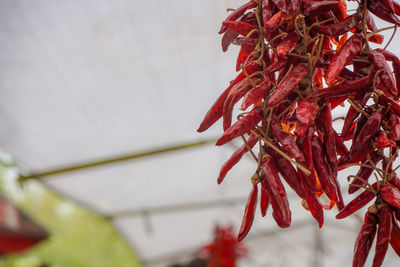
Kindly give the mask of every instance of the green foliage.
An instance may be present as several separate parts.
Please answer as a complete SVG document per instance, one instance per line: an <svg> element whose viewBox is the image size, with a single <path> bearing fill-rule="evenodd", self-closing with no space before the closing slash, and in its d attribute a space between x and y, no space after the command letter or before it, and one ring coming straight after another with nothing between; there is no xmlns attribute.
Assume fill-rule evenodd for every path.
<svg viewBox="0 0 400 267"><path fill-rule="evenodd" d="M138 260L129 247L114 229L108 220L79 207L68 201L63 199L46 189L37 182L29 182L22 191L14 189L4 183L0 183L7 196L16 201L21 208L49 231L52 232L49 240L43 242L31 250L21 255L10 256L0 259L0 267L37 267L41 264L46 264L53 267L108 267L141 266Z"/></svg>

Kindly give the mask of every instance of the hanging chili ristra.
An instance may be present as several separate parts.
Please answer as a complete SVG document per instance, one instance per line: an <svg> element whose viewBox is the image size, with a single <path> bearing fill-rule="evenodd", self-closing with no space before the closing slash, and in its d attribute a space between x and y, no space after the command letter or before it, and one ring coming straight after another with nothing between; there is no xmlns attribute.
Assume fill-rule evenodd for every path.
<svg viewBox="0 0 400 267"><path fill-rule="evenodd" d="M266 217L268 206L272 206L272 216L280 227L288 227L291 223L291 211L282 178L301 199L302 204L322 227L324 220L324 210L337 205L339 212L335 217L341 220L371 203L355 244L353 266L364 266L376 232L378 232L373 266L381 266L389 244L400 254L400 180L396 175L398 154L400 147L400 107L399 103L400 59L387 49L393 37L386 43L384 48L371 49L370 41L382 45L384 37L380 33L386 30L395 30L400 23L400 4L392 0L360 0L355 13L348 14L345 0L318 1L251 0L233 11L223 22L219 33L223 35L221 41L223 52L231 45L241 46L235 67L240 73L223 92L207 113L198 130L205 131L223 116L223 133L216 145L223 145L240 136L245 142L222 166L218 180L220 184L231 168L239 162L245 153L250 152L255 161L255 174L250 178L253 188L248 201L238 238L243 239L249 231L257 202L257 184L261 183L260 211ZM359 166L358 172L348 177L351 182L347 191L351 194L362 188L363 192L345 205L342 198L338 172L354 165ZM338 106L348 110L343 121L333 116ZM394 26L379 29L372 14ZM232 115L237 102L244 113L238 114L237 121L232 124ZM330 204L321 204L320 197L326 195L330 200ZM369 178L374 175L378 180L372 185Z"/></svg>

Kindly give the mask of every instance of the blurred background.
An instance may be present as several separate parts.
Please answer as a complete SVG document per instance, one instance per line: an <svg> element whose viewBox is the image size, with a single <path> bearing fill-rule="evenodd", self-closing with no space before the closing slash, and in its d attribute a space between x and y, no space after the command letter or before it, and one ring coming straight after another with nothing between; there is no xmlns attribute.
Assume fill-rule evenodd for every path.
<svg viewBox="0 0 400 267"><path fill-rule="evenodd" d="M255 167L249 156L231 171L223 184L217 187L216 180L220 167L241 142L216 148L213 144L222 131L219 123L206 133L198 134L196 129L203 116L216 98L235 76L236 46L223 54L220 47L219 25L227 15L226 8L237 8L244 0L67 0L1 0L0 5L0 157L0 193L9 200L10 206L0 205L0 210L10 210L29 221L28 231L22 233L24 238L44 239L37 245L22 252L0 253L0 267L164 266L187 266L193 259L205 255L200 249L214 240L216 226L233 227L236 236L251 185L249 181ZM269 210L266 218L256 217L252 230L243 243L249 253L238 261L238 266L305 266L351 266L354 242L361 224L363 212L341 222L334 219L336 209L326 212L325 226L320 230L317 224L301 205L301 200L290 191L289 195L293 218L292 227L284 230L277 228ZM384 266L399 266L399 261L390 247ZM388 50L400 54L400 38L396 35ZM16 234L9 221L0 219L0 229ZM340 173L340 181L345 188L347 173ZM385 31L386 41L391 34ZM15 204L24 212L19 213Z"/></svg>

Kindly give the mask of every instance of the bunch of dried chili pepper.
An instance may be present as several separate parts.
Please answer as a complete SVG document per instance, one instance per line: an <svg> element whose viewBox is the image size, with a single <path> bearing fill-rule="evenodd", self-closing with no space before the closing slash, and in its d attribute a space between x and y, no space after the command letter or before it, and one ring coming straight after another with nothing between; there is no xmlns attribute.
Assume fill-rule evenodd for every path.
<svg viewBox="0 0 400 267"><path fill-rule="evenodd" d="M223 52L232 44L241 47L235 68L239 73L214 103L197 130L202 133L222 117L224 133L215 145L220 146L240 137L244 143L222 167L217 183L222 182L229 171L248 151L254 159L256 167L254 174L250 175L251 189L238 238L243 239L249 232L253 221L260 191L260 203L261 213L264 217L271 203L272 215L279 227L289 227L291 223L291 213L283 180L302 200L303 206L308 209L321 228L324 221L324 209L330 209L336 205L339 211L337 218L344 218L371 203L356 242L353 266L363 266L376 233L377 237L373 266L381 266L389 243L400 256L400 181L396 174L395 165L400 145L400 87L400 59L386 49L400 24L400 4L392 0L359 0L357 10L348 11L345 0L251 0L235 10L223 22L220 30ZM341 187L338 180L338 172L354 165L359 166L357 174L349 176L351 180L348 193L353 194L361 188L365 190L347 205L343 201ZM340 129L333 126L333 111L339 107L348 107ZM392 30L393 34L382 49L372 49L369 43L384 44L383 36L379 33L385 30ZM235 105L241 100L241 113L232 125L232 116ZM388 22L393 26L377 29L374 18ZM377 183L371 184L370 178L374 173Z"/></svg>

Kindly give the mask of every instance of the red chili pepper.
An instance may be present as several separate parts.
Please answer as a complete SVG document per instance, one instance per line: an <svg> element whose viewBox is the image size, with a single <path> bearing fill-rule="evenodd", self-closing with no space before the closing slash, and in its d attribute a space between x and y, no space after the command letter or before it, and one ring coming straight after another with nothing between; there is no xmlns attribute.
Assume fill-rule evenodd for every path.
<svg viewBox="0 0 400 267"><path fill-rule="evenodd" d="M353 263L353 267L363 267L365 263L370 250L371 249L376 232L377 219L375 215L369 212L365 214L364 222L361 228L355 244L354 251Z"/></svg>
<svg viewBox="0 0 400 267"><path fill-rule="evenodd" d="M225 162L220 171L220 173L217 181L219 185L220 184L221 184L226 175L231 169L234 166L239 162L243 155L249 151L247 146L244 144L232 154L232 156ZM247 141L249 147L252 148L257 143L258 139L255 135L250 135Z"/></svg>
<svg viewBox="0 0 400 267"><path fill-rule="evenodd" d="M337 152L336 151L335 132L332 126L333 124L331 113L331 107L329 102L325 102L325 106L320 113L319 120L323 127L324 141L327 157L328 162L330 165L335 177L336 177L337 155L336 157Z"/></svg>
<svg viewBox="0 0 400 267"><path fill-rule="evenodd" d="M280 11L275 14L268 20L265 21L264 26L264 32L267 38L268 36L269 38L269 32L270 34L271 30L278 26L283 18L284 14L284 13Z"/></svg>
<svg viewBox="0 0 400 267"><path fill-rule="evenodd" d="M244 239L250 230L251 227L254 219L255 209L256 211L258 188L256 183L253 187L248 199L245 210L244 215L238 236L238 241L240 241Z"/></svg>
<svg viewBox="0 0 400 267"><path fill-rule="evenodd" d="M330 36L338 36L343 34L353 29L358 26L359 22L360 23L362 18L360 14L356 13L338 23L332 24L325 26L317 26L316 28L319 33L324 34Z"/></svg>
<svg viewBox="0 0 400 267"><path fill-rule="evenodd" d="M333 10L338 10L340 3L340 1L329 0L321 1L309 1L311 0L304 2L304 13L307 15L316 15L319 13L320 13Z"/></svg>
<svg viewBox="0 0 400 267"><path fill-rule="evenodd" d="M270 129L274 136L282 145L283 150L298 161L305 161L305 157L296 143L295 139L288 133L284 132L282 128L280 123L279 118L273 115L271 118L270 125Z"/></svg>
<svg viewBox="0 0 400 267"><path fill-rule="evenodd" d="M318 175L319 180L326 194L329 198L330 199L336 202L338 201L337 192L337 188L330 178L330 172L325 157L322 144L320 140L317 136L313 136L312 139L312 144L314 164L315 167Z"/></svg>
<svg viewBox="0 0 400 267"><path fill-rule="evenodd" d="M306 195L306 202L309 209L312 215L316 220L318 223L320 228L323 226L324 220L323 208L318 198L316 193L308 191Z"/></svg>
<svg viewBox="0 0 400 267"><path fill-rule="evenodd" d="M400 22L397 17L381 4L377 1L368 1L368 7L369 11L378 17L385 21L395 24L400 25Z"/></svg>
<svg viewBox="0 0 400 267"><path fill-rule="evenodd" d="M369 54L369 58L373 61L373 63L376 69L381 71L379 75L380 78L385 86L390 92L393 96L397 96L398 93L393 75L390 68L387 63L383 54L378 51L373 51Z"/></svg>
<svg viewBox="0 0 400 267"><path fill-rule="evenodd" d="M355 80L348 81L344 81L338 85L331 86L320 90L315 92L310 95L310 98L327 98L343 96L347 96L355 92L360 89L370 85L371 84L371 80L369 76L365 76L365 77Z"/></svg>
<svg viewBox="0 0 400 267"><path fill-rule="evenodd" d="M366 167L362 166L364 167L360 167L359 171L357 172L356 176L361 178L367 182L374 170L374 169L370 167ZM354 178L349 186L348 193L351 194L352 194L360 189L359 185L363 184L363 181L359 179ZM382 159L377 153L373 153L371 159L370 159L375 165ZM364 164L369 165L369 161L368 160L364 162Z"/></svg>
<svg viewBox="0 0 400 267"><path fill-rule="evenodd" d="M271 148L267 148L267 152L271 155L273 163L275 164L276 170L280 173L287 183L296 193L300 197L304 199L306 198L305 190L297 173L295 169L291 163L281 155ZM274 143L275 147L281 148L278 143Z"/></svg>
<svg viewBox="0 0 400 267"><path fill-rule="evenodd" d="M392 0L378 0L383 6L390 10L391 13L395 13L395 10L394 5Z"/></svg>
<svg viewBox="0 0 400 267"><path fill-rule="evenodd" d="M262 217L265 217L270 204L270 200L267 192L261 185L261 192L260 205L260 209Z"/></svg>
<svg viewBox="0 0 400 267"><path fill-rule="evenodd" d="M230 45L235 39L239 34L234 31L230 29L228 29L224 34L221 40L221 44L223 52L226 52L228 49Z"/></svg>
<svg viewBox="0 0 400 267"><path fill-rule="evenodd" d="M342 140L346 140L347 136L350 134L350 130L352 126L355 119L359 116L360 112L356 110L353 106L350 106L349 108L342 128L341 135ZM361 100L361 106L365 105L369 99L369 95L364 96L365 92L361 91L359 91L356 95L354 99L354 100L359 101Z"/></svg>
<svg viewBox="0 0 400 267"><path fill-rule="evenodd" d="M382 113L379 111L377 111L370 115L354 142L350 150L350 156L355 155L364 151L365 144L371 140L374 135L378 132L382 122Z"/></svg>
<svg viewBox="0 0 400 267"><path fill-rule="evenodd" d="M389 116L388 125L389 123L390 129L388 136L389 138L395 141L399 141L400 139L400 117L391 112Z"/></svg>
<svg viewBox="0 0 400 267"><path fill-rule="evenodd" d="M224 103L223 108L223 129L225 130L229 128L231 126L232 114L234 106L251 88L252 90L252 83L257 84L261 82L261 79L254 77L249 79L248 78L244 79L235 85L230 91Z"/></svg>
<svg viewBox="0 0 400 267"><path fill-rule="evenodd" d="M279 178L274 166L270 158L268 158L263 161L262 166L265 176L261 183L264 188L267 192L270 198L272 209L273 207L273 216L276 222L279 227L284 228L289 227L291 223L291 214L287 197L286 192L282 183Z"/></svg>
<svg viewBox="0 0 400 267"><path fill-rule="evenodd" d="M227 17L225 21L235 21L241 17L248 9L254 8L258 5L257 4L254 0L252 0L247 3L243 5L238 8L232 13ZM227 31L228 29L229 28L224 25L222 25L220 30L219 33L220 34L221 34Z"/></svg>
<svg viewBox="0 0 400 267"><path fill-rule="evenodd" d="M343 156L348 154L349 152L347 148L344 144L342 140L339 136L335 130L334 132L335 136L335 140L336 150L340 156Z"/></svg>
<svg viewBox="0 0 400 267"><path fill-rule="evenodd" d="M387 148L388 147L392 147L396 146L396 143L392 140L391 140L385 135L383 131L380 131L376 141L375 142L376 147L379 149Z"/></svg>
<svg viewBox="0 0 400 267"><path fill-rule="evenodd" d="M224 21L222 25L234 31L243 36L247 36L249 33L257 28L256 26L246 22L238 21Z"/></svg>
<svg viewBox="0 0 400 267"><path fill-rule="evenodd" d="M379 213L378 218L379 223L377 233L377 238L374 257L372 267L378 267L382 265L385 256L388 248L392 231L393 212L391 211L389 207L382 207Z"/></svg>
<svg viewBox="0 0 400 267"><path fill-rule="evenodd" d="M368 41L378 44L382 44L384 40L384 36L380 34L376 34L371 36L368 38Z"/></svg>
<svg viewBox="0 0 400 267"><path fill-rule="evenodd" d="M276 48L278 56L283 57L285 57L295 46L299 40L297 33L293 32L291 32L280 42Z"/></svg>
<svg viewBox="0 0 400 267"><path fill-rule="evenodd" d="M270 73L276 72L277 71L281 69L286 65L288 60L287 59L286 57L280 57L274 53L274 60L272 64L268 67L267 71Z"/></svg>
<svg viewBox="0 0 400 267"><path fill-rule="evenodd" d="M306 64L302 63L300 63L293 68L290 73L275 90L275 91L271 97L268 102L268 106L273 106L277 104L289 95L301 81L306 75L308 72L308 68Z"/></svg>
<svg viewBox="0 0 400 267"><path fill-rule="evenodd" d="M336 215L336 219L342 219L347 217L360 209L370 202L371 200L375 198L375 193L371 191L367 190L366 190L358 196L349 203ZM376 189L377 183L375 183L372 185L374 189Z"/></svg>
<svg viewBox="0 0 400 267"><path fill-rule="evenodd" d="M306 176L305 174L303 177L303 182L305 186L310 188L310 192L317 192L317 180L315 176L314 167L313 155L312 150L312 138L314 131L313 127L310 127L306 136L297 139L297 143L300 148L301 148L303 153L305 157L305 161L301 162L307 169L311 171L310 175Z"/></svg>
<svg viewBox="0 0 400 267"><path fill-rule="evenodd" d="M268 93L271 87L271 82L267 80L260 84L256 87L247 92L245 96L244 97L241 107L242 110L246 110L248 107L256 102L261 98L265 97Z"/></svg>
<svg viewBox="0 0 400 267"><path fill-rule="evenodd" d="M263 116L263 112L260 108L256 107L249 113L249 114L239 120L229 128L225 131L221 138L217 140L216 146L220 146L227 143L233 139L242 135L250 131L251 130L262 120Z"/></svg>
<svg viewBox="0 0 400 267"><path fill-rule="evenodd" d="M279 10L285 13L288 13L288 8L287 4L285 0L272 0L272 1Z"/></svg>
<svg viewBox="0 0 400 267"><path fill-rule="evenodd" d="M380 194L383 200L395 207L400 208L400 192L397 188L390 184L385 184L381 186L380 190Z"/></svg>
<svg viewBox="0 0 400 267"><path fill-rule="evenodd" d="M244 66L245 64L248 60L255 47L255 44L251 42L248 43L243 45L242 45L237 59L236 70L237 71L239 71L240 70L242 65Z"/></svg>
<svg viewBox="0 0 400 267"><path fill-rule="evenodd" d="M393 221L392 225L393 225L390 241L390 243L393 249L397 254L399 257L400 255L400 228L397 224L394 218Z"/></svg>
<svg viewBox="0 0 400 267"><path fill-rule="evenodd" d="M229 93L236 84L243 80L246 76L242 71L229 86L220 96L216 101L211 107L204 118L199 127L197 130L198 132L202 132L206 130L214 124L218 119L222 117L223 107L225 101ZM255 63L252 63L245 67L246 72L250 75L251 74L260 69L259 65Z"/></svg>
<svg viewBox="0 0 400 267"><path fill-rule="evenodd" d="M298 137L301 137L305 135L311 125L314 121L316 115L314 111L316 109L316 105L315 101L312 101L307 99L303 99L297 103L296 115L297 121L296 130L295 132Z"/></svg>
<svg viewBox="0 0 400 267"><path fill-rule="evenodd" d="M326 77L327 84L331 84L339 75L346 65L350 64L355 56L361 52L363 46L363 42L364 38L361 34L355 34L349 38L335 55L333 56L327 72Z"/></svg>
<svg viewBox="0 0 400 267"><path fill-rule="evenodd" d="M265 22L269 21L269 20L273 15L273 5L272 0L262 0L262 9L263 21Z"/></svg>

